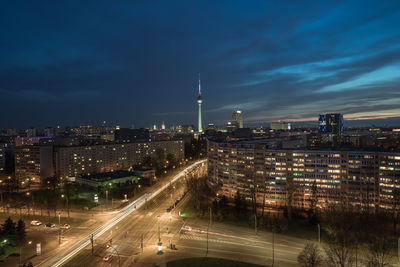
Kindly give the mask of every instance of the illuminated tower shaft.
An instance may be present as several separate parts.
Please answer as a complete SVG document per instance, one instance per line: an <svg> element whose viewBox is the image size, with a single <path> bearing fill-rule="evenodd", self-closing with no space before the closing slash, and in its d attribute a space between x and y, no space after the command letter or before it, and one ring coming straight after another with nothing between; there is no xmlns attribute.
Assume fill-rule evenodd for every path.
<svg viewBox="0 0 400 267"><path fill-rule="evenodd" d="M203 131L202 126L202 119L201 112L202 98L201 93L200 76L200 72L199 74L199 83L197 103L198 103L198 131L201 132Z"/></svg>

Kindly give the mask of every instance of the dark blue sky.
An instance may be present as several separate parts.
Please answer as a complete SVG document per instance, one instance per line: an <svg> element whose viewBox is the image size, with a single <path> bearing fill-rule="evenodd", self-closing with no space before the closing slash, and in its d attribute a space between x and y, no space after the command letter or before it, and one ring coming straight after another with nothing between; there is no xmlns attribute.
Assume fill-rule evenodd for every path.
<svg viewBox="0 0 400 267"><path fill-rule="evenodd" d="M200 71L202 75L204 123L222 124L229 120L232 108L242 108L246 122L260 124L276 120L298 121L315 119L320 112L343 112L346 119L364 119L389 118L396 122L400 116L400 1L212 1L63 1L4 1L0 7L0 127L13 127L98 124L105 119L110 125L147 126L164 121L168 124L196 124L196 73Z"/></svg>

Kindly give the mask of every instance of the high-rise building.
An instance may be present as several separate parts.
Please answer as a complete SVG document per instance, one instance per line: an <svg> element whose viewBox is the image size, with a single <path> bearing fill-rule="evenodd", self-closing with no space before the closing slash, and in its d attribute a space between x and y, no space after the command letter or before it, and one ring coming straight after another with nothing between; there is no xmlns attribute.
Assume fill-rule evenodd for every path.
<svg viewBox="0 0 400 267"><path fill-rule="evenodd" d="M40 182L40 179L50 177L54 175L53 156L53 146L45 146L32 145L28 146L20 146L15 149L15 177L21 181L28 179L33 182Z"/></svg>
<svg viewBox="0 0 400 267"><path fill-rule="evenodd" d="M236 123L238 126L238 128L243 128L243 114L241 110L234 110L232 113L232 121L236 122Z"/></svg>
<svg viewBox="0 0 400 267"><path fill-rule="evenodd" d="M334 113L336 114L327 114L319 115L319 124L318 128L319 132L334 135L338 135L342 133L343 131L343 115L339 113Z"/></svg>
<svg viewBox="0 0 400 267"><path fill-rule="evenodd" d="M199 80L198 95L197 99L198 107L198 132L202 132L203 131L202 126L202 117L201 112L202 98L201 91L200 76L200 72L199 75Z"/></svg>
<svg viewBox="0 0 400 267"><path fill-rule="evenodd" d="M264 140L256 140L230 141L216 141L208 140L208 178L212 181L221 185L222 194L233 199L238 191L246 197L250 198L255 195L258 204L264 201L269 205L279 207L287 205L287 198L288 190L292 190L293 194L292 203L294 207L307 207L317 199L317 206L323 208L333 204L341 203L362 209L382 209L391 211L400 209L399 187L400 167L400 152L333 150L272 149Z"/></svg>

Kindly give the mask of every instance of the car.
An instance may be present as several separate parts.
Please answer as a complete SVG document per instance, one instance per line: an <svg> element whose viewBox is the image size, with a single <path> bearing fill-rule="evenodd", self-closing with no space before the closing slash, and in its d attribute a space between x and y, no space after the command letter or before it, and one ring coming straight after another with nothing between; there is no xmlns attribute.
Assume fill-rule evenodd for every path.
<svg viewBox="0 0 400 267"><path fill-rule="evenodd" d="M189 232L193 231L191 230L193 229L189 226L183 226L182 229L182 231Z"/></svg>
<svg viewBox="0 0 400 267"><path fill-rule="evenodd" d="M107 255L103 257L103 261L107 262L111 260L112 256L112 254L108 254L110 255Z"/></svg>
<svg viewBox="0 0 400 267"><path fill-rule="evenodd" d="M44 227L51 228L55 227L55 224L52 223L48 223L44 225L46 226Z"/></svg>
<svg viewBox="0 0 400 267"><path fill-rule="evenodd" d="M31 223L31 225L36 226L38 226L42 224L40 221L36 220L32 220Z"/></svg>
<svg viewBox="0 0 400 267"><path fill-rule="evenodd" d="M62 229L69 229L70 227L70 225L68 224L63 224L59 227Z"/></svg>

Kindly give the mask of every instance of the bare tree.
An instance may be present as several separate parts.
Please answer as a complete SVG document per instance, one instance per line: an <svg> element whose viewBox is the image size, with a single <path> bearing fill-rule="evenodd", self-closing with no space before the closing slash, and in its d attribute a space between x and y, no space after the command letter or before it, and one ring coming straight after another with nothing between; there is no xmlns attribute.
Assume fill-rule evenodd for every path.
<svg viewBox="0 0 400 267"><path fill-rule="evenodd" d="M386 235L378 235L380 236L375 236L370 240L369 245L369 252L367 256L366 265L368 267L391 267L394 260L393 250L394 246L393 241Z"/></svg>
<svg viewBox="0 0 400 267"><path fill-rule="evenodd" d="M323 262L323 259L321 251L316 244L312 243L307 243L303 250L302 250L298 256L297 260L300 266L303 267L315 267L322 266Z"/></svg>
<svg viewBox="0 0 400 267"><path fill-rule="evenodd" d="M335 238L329 241L324 249L327 257L326 262L326 266L337 267L347 267L352 266L355 261L355 246L353 240L347 236L347 232L341 231L336 234Z"/></svg>

